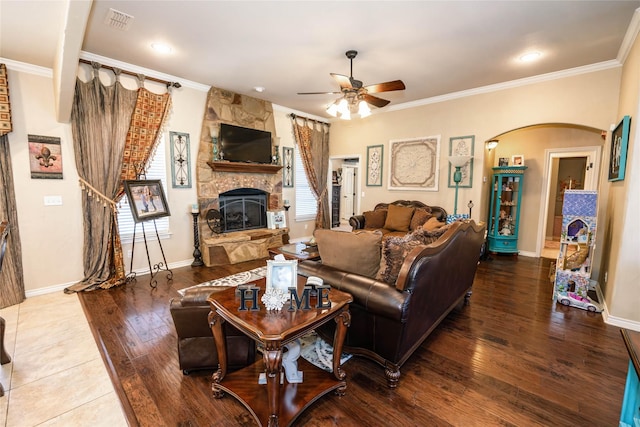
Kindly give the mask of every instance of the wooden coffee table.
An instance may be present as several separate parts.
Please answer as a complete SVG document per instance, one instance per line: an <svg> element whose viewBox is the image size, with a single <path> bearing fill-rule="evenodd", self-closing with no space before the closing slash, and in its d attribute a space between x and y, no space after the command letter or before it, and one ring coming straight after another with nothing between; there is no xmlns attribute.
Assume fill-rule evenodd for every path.
<svg viewBox="0 0 640 427"><path fill-rule="evenodd" d="M279 311L268 311L260 300L265 290L265 278L255 282L259 288L259 311L239 311L240 299L234 288L212 294L208 300L212 309L208 319L216 342L219 364L219 369L212 377L212 390L216 398L223 398L225 391L238 399L253 415L260 425L268 426L291 425L305 408L322 396L333 390L339 395L344 395L346 388L346 375L341 368L340 359L345 335L350 322L349 303L353 301L351 295L335 289L329 291L330 308L316 309L317 297L311 296L311 310L288 311L289 302ZM332 320L337 323L334 342L333 374L314 366L302 358L298 358L298 370L303 371L303 383L289 384L284 376L281 384L283 346L305 335L315 328ZM225 320L263 346L263 360L227 375L226 341L222 325ZM258 385L259 375L266 372L267 385ZM305 283L306 277L298 276L299 283Z"/></svg>
<svg viewBox="0 0 640 427"><path fill-rule="evenodd" d="M268 249L269 253L272 257L278 254L284 255L286 259L292 260L296 259L300 261L309 260L319 260L320 257L317 246L309 246L303 243L292 243L280 247Z"/></svg>

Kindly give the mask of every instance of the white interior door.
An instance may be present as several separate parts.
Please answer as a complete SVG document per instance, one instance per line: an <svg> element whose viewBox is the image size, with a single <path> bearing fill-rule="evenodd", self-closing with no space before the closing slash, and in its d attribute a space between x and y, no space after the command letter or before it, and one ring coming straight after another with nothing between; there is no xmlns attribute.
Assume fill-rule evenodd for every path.
<svg viewBox="0 0 640 427"><path fill-rule="evenodd" d="M584 177L584 189L589 190L596 191L598 187L599 168L601 152L601 147L583 147L581 148L559 149L553 149L545 150L545 178L544 189L540 206L540 214L541 224L539 224L539 237L536 252L539 257L545 243L548 217L552 200L550 198L552 193L551 186L557 184L552 177L557 174L557 170L553 171L553 165L558 163L554 160L565 158L586 157L586 165Z"/></svg>
<svg viewBox="0 0 640 427"><path fill-rule="evenodd" d="M354 203L356 192L356 187L355 189L357 167L344 164L343 165L341 196L341 201L340 212L341 222L345 221L348 222L349 218L355 214L355 203Z"/></svg>

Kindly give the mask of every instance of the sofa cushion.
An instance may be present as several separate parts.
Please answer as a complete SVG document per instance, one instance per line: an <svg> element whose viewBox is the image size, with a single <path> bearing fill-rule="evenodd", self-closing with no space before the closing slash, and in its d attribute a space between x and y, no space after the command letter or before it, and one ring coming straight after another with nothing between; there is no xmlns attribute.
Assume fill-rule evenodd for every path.
<svg viewBox="0 0 640 427"><path fill-rule="evenodd" d="M409 228L411 232L419 228L432 216L429 208L417 208L413 214L410 222L410 226Z"/></svg>
<svg viewBox="0 0 640 427"><path fill-rule="evenodd" d="M433 231L442 227L446 224L445 223L440 221L435 217L431 217L423 224L422 229L426 231Z"/></svg>
<svg viewBox="0 0 640 427"><path fill-rule="evenodd" d="M443 226L433 231L427 231L422 228L417 229L417 230L402 237L396 237L394 236L386 237L383 241L380 266L375 279L391 284L395 284L406 255L416 247L422 245L427 245L434 242L448 230L449 226Z"/></svg>
<svg viewBox="0 0 640 427"><path fill-rule="evenodd" d="M410 222L414 212L415 208L411 207L395 206L397 205L390 204L388 207L388 211L385 222L384 228L394 231L409 231Z"/></svg>
<svg viewBox="0 0 640 427"><path fill-rule="evenodd" d="M376 231L371 232L367 231L345 232L323 229L317 229L314 233L318 247L319 253L323 264L345 271L371 278L375 277L380 265L382 232Z"/></svg>
<svg viewBox="0 0 640 427"><path fill-rule="evenodd" d="M365 218L365 228L376 229L383 228L385 224L386 217L387 217L387 209L379 209L377 210L364 212L363 214Z"/></svg>

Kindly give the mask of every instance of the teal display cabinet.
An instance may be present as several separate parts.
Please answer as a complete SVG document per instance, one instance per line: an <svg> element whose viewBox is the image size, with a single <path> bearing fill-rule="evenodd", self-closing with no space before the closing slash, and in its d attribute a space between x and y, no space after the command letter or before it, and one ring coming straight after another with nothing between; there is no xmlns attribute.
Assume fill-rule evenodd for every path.
<svg viewBox="0 0 640 427"><path fill-rule="evenodd" d="M488 224L488 250L492 253L518 254L518 241L522 195L526 166L505 166L503 167L494 167L491 186L491 197Z"/></svg>

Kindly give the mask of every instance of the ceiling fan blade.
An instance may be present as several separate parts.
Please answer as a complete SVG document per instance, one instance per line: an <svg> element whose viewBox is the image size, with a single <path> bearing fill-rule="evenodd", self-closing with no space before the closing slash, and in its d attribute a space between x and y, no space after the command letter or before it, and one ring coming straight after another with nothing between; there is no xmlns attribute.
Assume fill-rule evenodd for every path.
<svg viewBox="0 0 640 427"><path fill-rule="evenodd" d="M366 102L379 108L383 107L390 103L390 101L371 95L367 94L363 94L363 98Z"/></svg>
<svg viewBox="0 0 640 427"><path fill-rule="evenodd" d="M396 80L388 82L370 85L365 87L368 93L376 93L390 91L403 90L406 88L404 84L401 80Z"/></svg>
<svg viewBox="0 0 640 427"><path fill-rule="evenodd" d="M330 74L337 82L340 85L341 89L349 89L353 88L350 78L346 76L334 73L330 73Z"/></svg>
<svg viewBox="0 0 640 427"><path fill-rule="evenodd" d="M336 94L340 94L343 92L338 92L332 91L334 92L330 92L326 91L328 92L312 92L296 93L299 95L325 95L323 94L331 95Z"/></svg>

